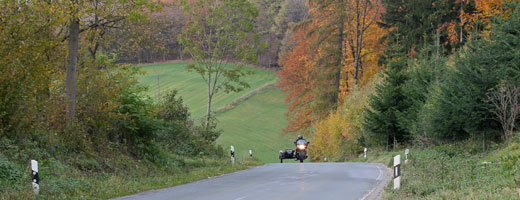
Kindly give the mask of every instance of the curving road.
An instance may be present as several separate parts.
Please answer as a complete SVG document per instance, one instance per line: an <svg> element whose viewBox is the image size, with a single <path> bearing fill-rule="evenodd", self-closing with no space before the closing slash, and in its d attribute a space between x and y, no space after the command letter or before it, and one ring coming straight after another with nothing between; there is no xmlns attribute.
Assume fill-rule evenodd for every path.
<svg viewBox="0 0 520 200"><path fill-rule="evenodd" d="M140 200L144 199L165 200L252 200L278 199L283 200L290 199L299 200L314 199L319 200L346 199L376 199L390 177L388 168L380 164L360 163L286 163L282 164L270 164L230 174L169 188L149 191L117 199L125 199Z"/></svg>

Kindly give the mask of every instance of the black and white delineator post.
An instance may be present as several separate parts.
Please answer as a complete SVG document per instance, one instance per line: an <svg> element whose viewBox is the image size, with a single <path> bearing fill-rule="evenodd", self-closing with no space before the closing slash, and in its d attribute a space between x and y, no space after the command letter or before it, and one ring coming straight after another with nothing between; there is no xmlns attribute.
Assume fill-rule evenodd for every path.
<svg viewBox="0 0 520 200"><path fill-rule="evenodd" d="M33 189L35 194L39 194L39 184L38 167L38 162L34 160L31 160L32 176L32 183Z"/></svg>
<svg viewBox="0 0 520 200"><path fill-rule="evenodd" d="M400 155L398 155L394 157L394 165L393 169L394 187L392 188L396 189L399 189L400 187L400 167L401 169L400 160Z"/></svg>
<svg viewBox="0 0 520 200"><path fill-rule="evenodd" d="M367 148L364 148L364 158L368 157L367 156Z"/></svg>
<svg viewBox="0 0 520 200"><path fill-rule="evenodd" d="M405 164L407 164L409 156L409 149L406 149L405 152Z"/></svg>
<svg viewBox="0 0 520 200"><path fill-rule="evenodd" d="M234 146L231 145L230 149L231 159L232 164L236 163L235 162L235 153Z"/></svg>
<svg viewBox="0 0 520 200"><path fill-rule="evenodd" d="M250 157L253 157L252 150L249 150L249 153Z"/></svg>

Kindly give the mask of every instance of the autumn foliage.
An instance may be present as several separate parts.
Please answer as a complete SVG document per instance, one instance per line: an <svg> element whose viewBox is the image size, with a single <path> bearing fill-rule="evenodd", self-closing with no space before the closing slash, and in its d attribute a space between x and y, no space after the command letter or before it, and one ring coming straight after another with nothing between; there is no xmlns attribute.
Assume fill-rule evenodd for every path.
<svg viewBox="0 0 520 200"><path fill-rule="evenodd" d="M343 104L356 88L361 88L377 73L380 68L377 64L378 57L386 47L379 41L386 31L376 25L384 8L380 1L350 0L341 0L339 1L324 1L308 3L309 9L308 21L303 22L296 29L293 35L293 49L280 58L280 64L283 68L279 72L280 82L279 86L288 94L286 101L290 106L287 116L289 124L285 129L285 133L295 133L308 135L312 133L314 142L312 149L314 159L331 154L336 155L346 142L354 140L353 127L353 122L344 115Z"/></svg>
<svg viewBox="0 0 520 200"><path fill-rule="evenodd" d="M311 81L308 77L312 68L312 55L310 49L313 38L306 37L305 29L299 29L294 32L293 44L295 44L293 50L287 53L282 57L280 59L280 64L284 67L278 74L280 78L279 87L283 88L283 91L287 93L286 103L290 104L289 109L286 115L289 121L289 125L285 128L284 132L301 133L308 135L313 120L312 111L310 107L313 97L311 90Z"/></svg>

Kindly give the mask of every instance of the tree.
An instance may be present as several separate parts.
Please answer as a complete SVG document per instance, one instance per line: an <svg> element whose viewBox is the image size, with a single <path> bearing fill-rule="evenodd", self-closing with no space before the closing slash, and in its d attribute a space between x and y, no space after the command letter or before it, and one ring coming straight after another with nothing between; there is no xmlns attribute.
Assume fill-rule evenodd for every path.
<svg viewBox="0 0 520 200"><path fill-rule="evenodd" d="M520 28L520 3L512 3L507 7L513 11L507 16L499 16L495 18L492 27L493 32L475 37L465 45L455 58L454 67L446 73L446 79L438 88L432 106L433 114L428 118L431 124L429 134L449 140L480 136L484 139L488 137L495 138L499 136L497 130L501 129L500 122L495 118L495 114L491 111L495 106L489 102L487 95L503 81L516 85L520 85L520 62L517 56L520 52L520 36L518 32Z"/></svg>
<svg viewBox="0 0 520 200"><path fill-rule="evenodd" d="M157 8L155 4L151 3L146 0L128 1L105 1L95 0L91 1L72 0L63 2L68 9L68 25L67 30L68 33L63 40L68 40L67 44L68 48L66 81L67 113L68 119L74 119L76 112L76 82L77 76L78 54L80 46L80 33L87 31L92 31L96 32L100 29L112 28L118 23L126 19L136 19L144 17L142 14L143 10L149 9L153 10ZM100 45L94 44L94 46L89 47L92 57L95 58L96 52Z"/></svg>
<svg viewBox="0 0 520 200"><path fill-rule="evenodd" d="M514 135L515 126L518 114L520 116L520 88L512 84L507 82L503 82L498 86L497 90L491 92L488 96L488 100L494 105L494 109L490 110L496 115L502 126L503 132L504 130L503 137L508 143Z"/></svg>
<svg viewBox="0 0 520 200"><path fill-rule="evenodd" d="M185 46L186 50L196 62L187 66L188 71L194 71L200 74L207 86L207 92L208 98L206 120L206 128L210 128L212 99L219 91L230 92L237 92L249 87L249 84L241 79L245 75L251 74L251 72L244 70L244 65L242 64L232 66L228 65L235 60L253 63L256 62L257 52L262 46L258 40L258 36L255 32L254 20L258 15L258 10L253 4L248 1L238 0L225 0L221 1L209 0L199 0L192 4L185 1L183 3L185 14L188 19L179 38L180 42Z"/></svg>
<svg viewBox="0 0 520 200"><path fill-rule="evenodd" d="M380 18L383 11L383 6L380 1L360 0L354 0L352 7L351 5L354 14L352 22L350 26L348 46L350 47L350 52L353 59L353 70L352 74L353 80L353 84L357 85L359 80L362 76L364 70L363 65L363 58L369 54L376 52L381 52L381 50L367 48L370 44L365 41L368 33L368 38L374 40L380 39L377 36L385 32L379 29L379 34L376 32L369 32L373 29L377 29L376 25L376 21ZM377 42L375 41L371 41L371 43ZM376 37L372 37L375 35Z"/></svg>
<svg viewBox="0 0 520 200"><path fill-rule="evenodd" d="M308 31L307 27L303 26L298 28L294 31L293 38L295 45L292 51L287 52L285 56L281 57L279 62L282 66L282 68L278 73L280 80L278 87L282 88L284 92L288 94L286 98L285 102L289 104L289 109L286 114L289 123L284 130L285 133L298 133L306 135L309 135L311 126L314 120L314 116L312 113L311 104L314 97L311 91L313 85L309 77L314 63L313 62L311 50L311 43L313 43L316 37L307 36L306 31Z"/></svg>
<svg viewBox="0 0 520 200"><path fill-rule="evenodd" d="M308 2L309 12L307 18L286 34L293 38L284 42L283 46L284 50L279 62L283 67L279 74L281 80L280 85L289 95L291 106L287 114L290 124L285 128L286 132L308 133L312 123L318 120L326 118L329 113L335 110L352 88L361 78L368 79L377 71L377 57L385 49L378 39L386 32L374 24L380 16L383 9L381 1L355 0L328 0L326 1L312 1ZM367 76L363 76L365 70L370 70Z"/></svg>
<svg viewBox="0 0 520 200"><path fill-rule="evenodd" d="M392 46L396 44L402 45L404 53L411 57L423 47L433 43L434 37L430 37L442 26L451 22L456 21L459 16L461 6L470 11L472 7L466 4L455 1L435 0L422 0L424 1L410 0L399 1L391 0L383 0L382 2L386 5L386 9L378 25L390 31L383 39L388 41L388 46ZM447 33L443 32L440 39L442 45L448 40ZM448 44L447 49L451 48Z"/></svg>
<svg viewBox="0 0 520 200"><path fill-rule="evenodd" d="M399 123L403 117L403 113L411 106L403 91L403 87L406 81L409 79L405 71L408 60L403 54L395 56L398 57L388 64L387 68L384 72L384 81L376 86L376 92L369 100L369 107L366 108L363 127L365 131L368 135L378 139L381 145L386 143L387 148L393 147L395 149L398 142L400 143L408 140L410 135L406 128Z"/></svg>
<svg viewBox="0 0 520 200"><path fill-rule="evenodd" d="M324 1L309 1L309 16L306 20L310 27L308 34L315 35L316 39L313 44L312 48L314 51L314 65L310 77L314 86L312 90L314 98L312 104L312 109L315 115L319 118L323 118L328 114L330 110L334 110L338 107L341 81L341 71L343 67L343 53L345 50L346 33L345 35L347 16L346 12L347 0L326 0Z"/></svg>
<svg viewBox="0 0 520 200"><path fill-rule="evenodd" d="M22 138L29 133L28 127L42 128L45 115L49 109L49 89L52 82L49 77L58 77L59 66L63 64L64 50L56 47L61 43L55 35L55 30L59 30L67 14L56 4L44 1L0 1L0 44L0 136L10 135Z"/></svg>

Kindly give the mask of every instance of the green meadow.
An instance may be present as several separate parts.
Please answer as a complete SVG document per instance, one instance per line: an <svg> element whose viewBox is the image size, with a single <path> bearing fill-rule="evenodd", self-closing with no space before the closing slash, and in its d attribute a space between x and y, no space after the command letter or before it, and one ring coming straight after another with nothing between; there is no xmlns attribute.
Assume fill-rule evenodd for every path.
<svg viewBox="0 0 520 200"><path fill-rule="evenodd" d="M141 68L146 74L139 76L139 82L148 88L147 94L156 101L162 96L172 89L176 89L183 98L191 113L192 118L200 118L206 114L207 104L207 87L199 74L195 72L188 72L185 67L190 63L174 62L175 63L154 64L141 66ZM235 100L257 88L267 83L275 81L277 78L275 74L270 71L258 68L245 66L245 68L254 72L254 74L244 77L244 80L248 82L251 87L237 93L231 93L227 94L222 91L222 92L217 93L213 99L212 110L214 111L226 105L231 103Z"/></svg>
<svg viewBox="0 0 520 200"><path fill-rule="evenodd" d="M225 111L217 113L218 127L224 131L217 141L227 152L232 144L235 148L237 159L243 159L249 156L249 149L253 150L253 156L265 162L279 162L278 157L279 149L294 148L292 143L294 138L282 134L282 130L288 124L285 115L288 106L284 105L285 96L280 90L271 86L266 88L264 87L277 80L276 74L270 71L253 67L246 67L256 73L244 78L252 87L238 93L218 93L214 98L212 106L213 111L225 108ZM166 63L164 64L155 64L142 66L142 70L147 73L139 77L139 82L148 88L147 94L155 101L172 89L177 89L190 110L193 118L199 118L205 115L207 98L207 88L199 74L187 71L185 67L188 63ZM289 159L283 162L294 162Z"/></svg>
<svg viewBox="0 0 520 200"><path fill-rule="evenodd" d="M287 124L285 114L287 107L284 103L285 96L280 89L275 88L271 88L260 93L243 102L234 108L217 116L219 123L219 127L224 130L223 134L218 138L217 143L228 149L232 144L235 148L237 158L249 156L249 149L253 150L253 156L267 163L272 162L279 162L278 155L279 150L287 148L294 148L293 142L295 138L282 134L282 130ZM288 160L284 160L284 162L295 162Z"/></svg>

